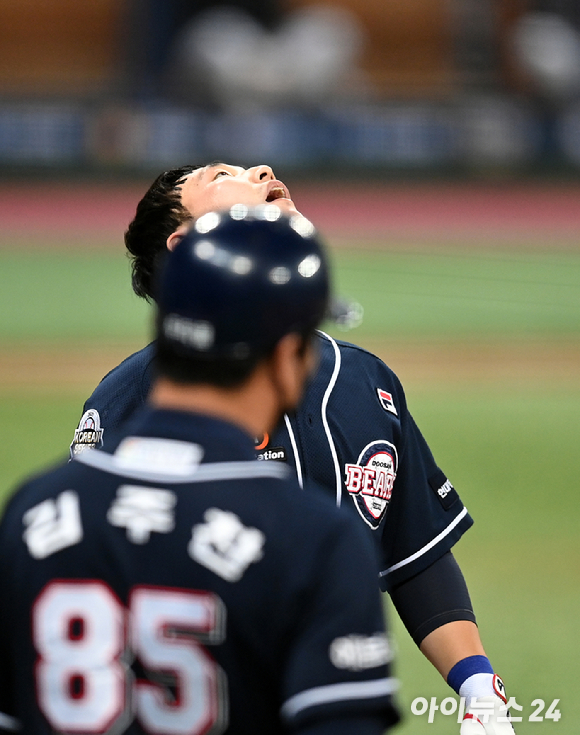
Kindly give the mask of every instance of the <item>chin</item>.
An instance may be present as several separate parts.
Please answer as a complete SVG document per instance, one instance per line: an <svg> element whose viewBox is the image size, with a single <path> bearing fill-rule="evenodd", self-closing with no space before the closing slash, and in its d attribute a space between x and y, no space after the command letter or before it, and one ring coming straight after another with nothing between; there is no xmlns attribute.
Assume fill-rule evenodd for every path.
<svg viewBox="0 0 580 735"><path fill-rule="evenodd" d="M292 200L284 198L280 198L272 202L277 206L278 206L283 213L287 215L301 214L297 209Z"/></svg>

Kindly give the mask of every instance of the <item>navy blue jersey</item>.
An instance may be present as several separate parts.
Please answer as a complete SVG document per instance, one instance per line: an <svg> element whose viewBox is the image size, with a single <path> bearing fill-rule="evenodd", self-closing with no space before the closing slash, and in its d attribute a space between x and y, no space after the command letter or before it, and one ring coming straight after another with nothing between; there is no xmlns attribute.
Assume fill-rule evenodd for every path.
<svg viewBox="0 0 580 735"><path fill-rule="evenodd" d="M288 467L278 462L256 462L252 438L230 424L204 416L145 408L135 414L122 434L105 450L84 451L78 458L28 481L10 500L0 526L0 732L18 728L24 733L210 733L242 734L298 732L330 718L376 717L377 733L398 719L390 696L395 684L389 673L390 648L385 634L383 610L371 563L374 547L358 523L324 497L301 492Z"/></svg>
<svg viewBox="0 0 580 735"><path fill-rule="evenodd" d="M448 551L473 522L451 483L437 465L427 444L408 410L403 387L395 374L376 356L357 346L335 340L320 332L320 365L295 415L287 416L275 436L257 438L257 459L285 461L293 468L301 485L313 480L337 503L354 511L373 536L379 551L381 589L386 590L420 572ZM107 433L123 422L143 401L149 389L153 372L154 345L152 344L127 359L105 377L85 404L83 416L71 447L72 455L86 447L106 443Z"/></svg>

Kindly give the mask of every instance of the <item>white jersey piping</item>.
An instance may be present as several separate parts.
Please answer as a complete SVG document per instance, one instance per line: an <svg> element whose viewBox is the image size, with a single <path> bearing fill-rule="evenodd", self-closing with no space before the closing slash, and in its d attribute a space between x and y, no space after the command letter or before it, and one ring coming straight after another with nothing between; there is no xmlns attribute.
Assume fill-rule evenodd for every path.
<svg viewBox="0 0 580 735"><path fill-rule="evenodd" d="M396 570L416 560L435 546L447 535L451 532L468 513L467 508L464 507L463 509L447 527L427 544L415 553L403 560L393 565L386 570L380 572L378 577L384 577Z"/></svg>
<svg viewBox="0 0 580 735"><path fill-rule="evenodd" d="M301 463L294 434L289 417L285 413L284 418L285 422L289 435L295 460L297 479L301 489L303 489L303 477Z"/></svg>
<svg viewBox="0 0 580 735"><path fill-rule="evenodd" d="M115 461L115 456L96 449L91 449L84 451L75 457L75 461L109 473L132 479L169 484L184 484L188 483L226 480L267 478L284 479L289 478L290 470L279 462L261 462L254 460L200 464L188 474L177 476L173 474L126 468Z"/></svg>
<svg viewBox="0 0 580 735"><path fill-rule="evenodd" d="M335 472L336 484L336 505L340 507L342 498L342 478L335 445L330 430L327 418L327 407L328 401L336 383L341 366L341 355L337 343L327 334L319 330L319 333L329 340L333 348L335 355L335 363L332 375L323 397L321 412L323 424L332 457Z"/></svg>
<svg viewBox="0 0 580 735"><path fill-rule="evenodd" d="M368 699L390 695L398 689L398 681L393 678L385 678L371 681L345 682L317 687L298 693L286 701L281 708L281 714L286 719L291 719L303 710L318 705L355 699L359 700Z"/></svg>

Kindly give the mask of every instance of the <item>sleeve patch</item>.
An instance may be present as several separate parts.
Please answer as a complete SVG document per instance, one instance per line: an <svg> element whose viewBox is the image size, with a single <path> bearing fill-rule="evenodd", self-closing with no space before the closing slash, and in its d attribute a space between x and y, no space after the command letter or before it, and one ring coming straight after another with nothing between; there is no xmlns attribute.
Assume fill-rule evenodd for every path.
<svg viewBox="0 0 580 735"><path fill-rule="evenodd" d="M458 494L451 483L442 471L438 470L435 474L428 479L429 485L445 510L450 509L459 498Z"/></svg>
<svg viewBox="0 0 580 735"><path fill-rule="evenodd" d="M394 404L393 395L390 393L382 389L377 387L376 389L378 398L380 403L384 410L388 411L396 416L398 416L397 410Z"/></svg>
<svg viewBox="0 0 580 735"><path fill-rule="evenodd" d="M84 450L102 447L104 430L101 426L101 421L99 413L96 409L89 409L84 413L74 434L74 438L70 446L70 458L73 459Z"/></svg>

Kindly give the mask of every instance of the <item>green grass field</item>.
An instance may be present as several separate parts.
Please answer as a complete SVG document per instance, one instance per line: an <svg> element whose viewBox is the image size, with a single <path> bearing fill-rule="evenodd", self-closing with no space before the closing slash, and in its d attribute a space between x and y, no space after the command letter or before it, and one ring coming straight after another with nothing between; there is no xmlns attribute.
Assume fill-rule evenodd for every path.
<svg viewBox="0 0 580 735"><path fill-rule="evenodd" d="M487 652L522 710L517 734L577 735L580 725L580 647L576 628L580 610L580 556L578 487L580 471L580 252L485 249L421 250L358 248L354 245L334 250L338 291L360 301L366 311L362 327L340 336L378 351L398 373L406 388L409 404L438 461L457 488L476 522L455 550L468 581ZM130 292L127 261L110 250L77 252L0 250L0 437L0 494L6 494L17 479L66 454L83 402L101 374L148 339L149 312ZM400 702L406 719L397 732L410 735L458 733L455 716L435 715L433 724L409 711L415 697L442 699L453 694L416 649L396 618L392 620L399 651L397 671L402 683ZM534 710L541 717L556 698L562 719L529 722Z"/></svg>

